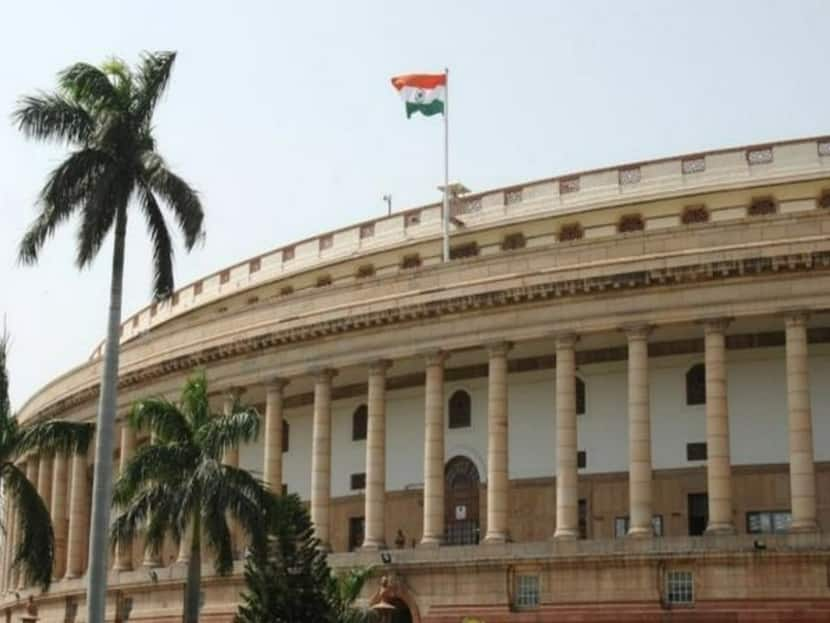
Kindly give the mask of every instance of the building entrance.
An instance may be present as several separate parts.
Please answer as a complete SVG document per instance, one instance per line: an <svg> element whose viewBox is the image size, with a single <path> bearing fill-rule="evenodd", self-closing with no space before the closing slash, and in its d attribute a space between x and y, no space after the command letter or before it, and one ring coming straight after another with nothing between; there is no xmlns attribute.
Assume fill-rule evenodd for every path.
<svg viewBox="0 0 830 623"><path fill-rule="evenodd" d="M696 536L704 534L708 523L708 496L706 493L688 494L688 511L689 535Z"/></svg>
<svg viewBox="0 0 830 623"><path fill-rule="evenodd" d="M478 544L480 535L479 524L479 491L480 477L477 469L473 462L464 456L456 456L448 462L445 468L445 511L446 545L457 545Z"/></svg>

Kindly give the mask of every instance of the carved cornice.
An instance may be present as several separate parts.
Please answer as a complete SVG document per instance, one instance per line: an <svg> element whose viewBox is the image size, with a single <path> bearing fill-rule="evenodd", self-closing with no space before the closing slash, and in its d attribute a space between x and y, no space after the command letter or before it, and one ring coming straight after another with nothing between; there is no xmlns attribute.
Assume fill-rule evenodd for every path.
<svg viewBox="0 0 830 623"><path fill-rule="evenodd" d="M377 328L415 321L420 321L467 312L558 299L655 287L727 280L750 276L823 270L830 267L830 250L807 253L792 253L769 257L717 260L686 265L625 272L600 276L558 279L553 274L549 282L526 284L517 278L517 285L497 288L472 294L467 294L362 313L347 313L340 317L279 330L270 331L175 357L122 374L119 379L119 388L124 389L135 387L180 372L280 347L372 328ZM93 385L54 402L37 414L33 419L47 418L94 400L98 394L98 385Z"/></svg>

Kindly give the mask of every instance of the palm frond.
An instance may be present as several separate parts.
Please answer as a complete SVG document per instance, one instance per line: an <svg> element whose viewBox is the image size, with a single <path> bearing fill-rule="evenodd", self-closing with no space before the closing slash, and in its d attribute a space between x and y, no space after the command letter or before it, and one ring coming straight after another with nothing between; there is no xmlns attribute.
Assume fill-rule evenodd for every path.
<svg viewBox="0 0 830 623"><path fill-rule="evenodd" d="M214 554L214 567L218 575L228 575L233 569L233 561L232 540L226 517L222 510L203 504L202 509L202 526L207 545Z"/></svg>
<svg viewBox="0 0 830 623"><path fill-rule="evenodd" d="M54 557L54 535L48 511L36 488L16 466L11 463L0 464L0 477L10 498L15 505L21 537L12 564L19 567L27 583L42 586L46 591L51 583L52 569Z"/></svg>
<svg viewBox="0 0 830 623"><path fill-rule="evenodd" d="M134 95L133 113L138 123L143 124L147 123L152 116L156 105L168 85L176 55L174 51L159 51L154 53L144 52L141 56L141 60L135 76L135 85L136 91Z"/></svg>
<svg viewBox="0 0 830 623"><path fill-rule="evenodd" d="M226 465L222 465L211 460L201 462L195 476L200 484L205 505L222 509L236 519L244 531L253 538L259 538L264 532L267 510L271 504L270 494L263 484L246 470Z"/></svg>
<svg viewBox="0 0 830 623"><path fill-rule="evenodd" d="M119 212L123 212L123 218L126 219L126 204L131 191L129 180L113 171L107 178L99 179L83 206L82 217L77 236L77 244L76 265L80 268L89 265L96 256L110 230L118 217Z"/></svg>
<svg viewBox="0 0 830 623"><path fill-rule="evenodd" d="M4 423L11 418L11 406L9 396L9 387L7 365L7 354L9 339L5 326L0 334L0 418Z"/></svg>
<svg viewBox="0 0 830 623"><path fill-rule="evenodd" d="M85 454L94 434L94 426L90 423L84 423L59 420L52 420L27 426L21 429L21 436L16 446L17 453L21 455L31 450L49 454L61 453L72 454Z"/></svg>
<svg viewBox="0 0 830 623"><path fill-rule="evenodd" d="M146 152L142 158L142 177L148 185L174 213L183 235L186 249L190 251L202 235L202 227L204 215L200 199L197 192L181 178L169 170L161 158L154 152Z"/></svg>
<svg viewBox="0 0 830 623"><path fill-rule="evenodd" d="M142 184L140 193L142 201L141 202L146 219L148 232L150 236L153 248L153 300L158 301L166 299L172 294L174 287L173 264L172 260L174 252L172 242L164 219L151 189Z"/></svg>
<svg viewBox="0 0 830 623"><path fill-rule="evenodd" d="M86 63L76 63L58 74L58 83L62 91L73 101L93 112L93 114L103 108L115 108L117 104L117 95L115 87L105 72L93 65Z"/></svg>
<svg viewBox="0 0 830 623"><path fill-rule="evenodd" d="M207 379L203 370L190 376L187 380L183 388L180 401L183 411L187 414L193 430L201 428L211 418Z"/></svg>
<svg viewBox="0 0 830 623"><path fill-rule="evenodd" d="M189 444L153 444L143 447L138 450L132 459L128 461L122 474L114 485L113 500L113 506L127 506L138 493L152 484L158 482L176 483L182 485L194 470L198 461L198 450Z"/></svg>
<svg viewBox="0 0 830 623"><path fill-rule="evenodd" d="M137 429L144 428L156 434L161 442L168 441L182 443L186 443L192 440L192 430L187 418L177 405L164 398L158 397L139 400L133 404L129 417L129 424Z"/></svg>
<svg viewBox="0 0 830 623"><path fill-rule="evenodd" d="M213 418L196 432L196 443L201 446L208 455L214 458L221 457L226 450L235 448L244 443L252 442L258 437L260 422L259 414L254 407L246 407L230 414Z"/></svg>
<svg viewBox="0 0 830 623"><path fill-rule="evenodd" d="M42 93L36 96L26 96L20 99L13 115L13 120L26 137L42 141L53 141L72 144L86 144L95 126L93 118L83 107L59 95Z"/></svg>

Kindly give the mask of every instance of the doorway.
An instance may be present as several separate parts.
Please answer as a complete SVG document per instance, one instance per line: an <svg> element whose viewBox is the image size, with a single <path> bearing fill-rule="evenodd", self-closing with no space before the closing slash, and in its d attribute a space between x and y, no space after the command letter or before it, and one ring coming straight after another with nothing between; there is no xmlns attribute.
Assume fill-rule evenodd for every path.
<svg viewBox="0 0 830 623"><path fill-rule="evenodd" d="M394 598L390 603L395 606L395 610L392 614L391 623L412 623L413 621L410 611L406 603L402 600L398 598Z"/></svg>
<svg viewBox="0 0 830 623"><path fill-rule="evenodd" d="M705 493L688 494L688 516L689 536L696 536L703 535L706 529L708 522L708 495Z"/></svg>
<svg viewBox="0 0 830 623"><path fill-rule="evenodd" d="M480 535L479 526L479 494L480 476L474 463L468 458L461 456L456 456L448 462L445 468L445 511L446 545L461 545L478 544Z"/></svg>

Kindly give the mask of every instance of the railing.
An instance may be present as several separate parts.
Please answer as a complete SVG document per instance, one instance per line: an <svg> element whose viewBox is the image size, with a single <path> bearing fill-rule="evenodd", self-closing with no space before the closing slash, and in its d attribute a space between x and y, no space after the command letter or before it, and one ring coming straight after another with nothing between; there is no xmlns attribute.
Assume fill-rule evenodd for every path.
<svg viewBox="0 0 830 623"><path fill-rule="evenodd" d="M472 520L461 520L451 522L446 525L446 536L445 545L474 545L479 543L480 539L480 529L478 521Z"/></svg>

